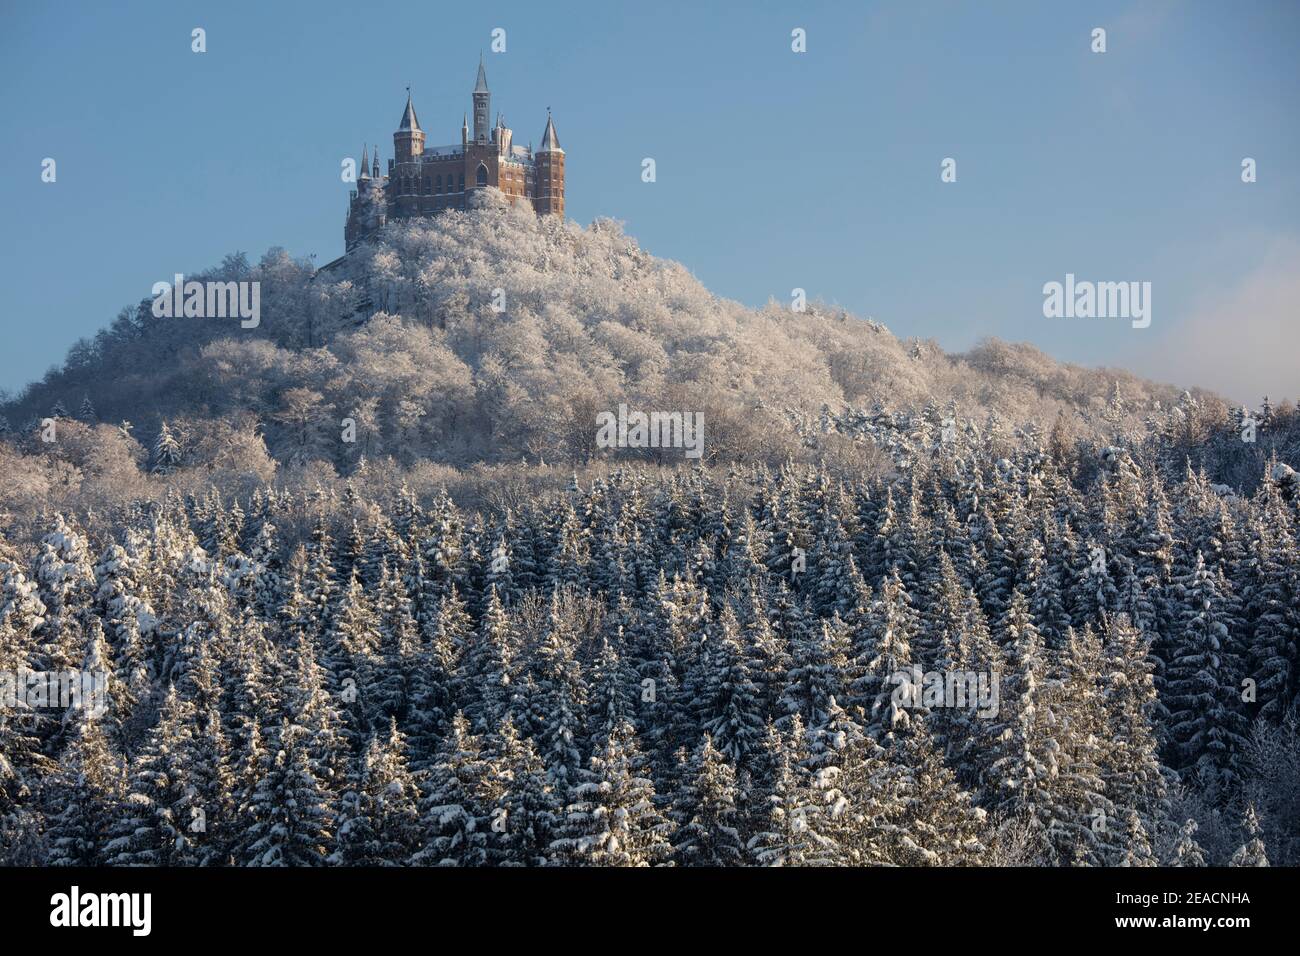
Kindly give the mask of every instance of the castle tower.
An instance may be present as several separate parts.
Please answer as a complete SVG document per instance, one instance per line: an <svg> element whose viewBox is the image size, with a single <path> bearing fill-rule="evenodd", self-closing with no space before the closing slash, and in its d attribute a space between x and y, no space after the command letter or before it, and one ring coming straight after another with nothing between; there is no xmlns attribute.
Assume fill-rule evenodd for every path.
<svg viewBox="0 0 1300 956"><path fill-rule="evenodd" d="M414 198L418 190L420 159L424 152L425 134L419 126L408 87L408 99L398 129L394 134L394 159L391 167L387 195L389 210L393 216L402 218L417 214L419 210L418 200Z"/></svg>
<svg viewBox="0 0 1300 956"><path fill-rule="evenodd" d="M473 111L475 116L473 129L475 144L486 145L489 141L489 120L491 95L487 85L485 70L481 53L476 83L472 96L473 100Z"/></svg>
<svg viewBox="0 0 1300 956"><path fill-rule="evenodd" d="M498 114L496 129L494 131L494 139L498 148L499 155L505 159L511 158L512 140L512 131L505 124L505 119L503 114Z"/></svg>
<svg viewBox="0 0 1300 956"><path fill-rule="evenodd" d="M399 164L412 161L424 152L425 134L419 126L413 107L411 96L408 88L408 99L398 129L394 134L395 161Z"/></svg>
<svg viewBox="0 0 1300 956"><path fill-rule="evenodd" d="M370 178L369 163L367 150L367 146L363 144L363 150L360 162L360 170L358 180L367 180Z"/></svg>
<svg viewBox="0 0 1300 956"><path fill-rule="evenodd" d="M540 146L535 155L536 172L534 206L538 215L547 214L564 215L565 152L558 142L558 137L548 109L548 120Z"/></svg>

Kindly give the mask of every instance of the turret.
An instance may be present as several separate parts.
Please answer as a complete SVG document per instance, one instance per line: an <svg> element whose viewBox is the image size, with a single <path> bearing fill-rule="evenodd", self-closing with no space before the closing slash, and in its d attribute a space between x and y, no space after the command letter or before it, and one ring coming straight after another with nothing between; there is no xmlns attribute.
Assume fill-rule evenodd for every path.
<svg viewBox="0 0 1300 956"><path fill-rule="evenodd" d="M473 130L475 142L481 145L486 145L489 140L489 120L491 95L487 84L483 59L481 53L476 83L472 96L475 117Z"/></svg>
<svg viewBox="0 0 1300 956"><path fill-rule="evenodd" d="M512 143L512 131L505 125L505 119L503 114L498 114L496 129L494 131L494 140L498 148L499 155L506 159L510 158Z"/></svg>
<svg viewBox="0 0 1300 956"><path fill-rule="evenodd" d="M535 154L536 182L535 208L538 214L553 214L564 216L564 174L565 152L558 142L558 137L548 108L548 118L541 144Z"/></svg>
<svg viewBox="0 0 1300 956"><path fill-rule="evenodd" d="M425 134L420 128L414 110L408 87L408 99L398 129L394 134L395 159L397 163L409 162L423 153L424 148Z"/></svg>
<svg viewBox="0 0 1300 956"><path fill-rule="evenodd" d="M539 153L546 152L552 152L563 154L564 152L558 141L558 137L549 110L548 111L548 118L541 144L538 150Z"/></svg>

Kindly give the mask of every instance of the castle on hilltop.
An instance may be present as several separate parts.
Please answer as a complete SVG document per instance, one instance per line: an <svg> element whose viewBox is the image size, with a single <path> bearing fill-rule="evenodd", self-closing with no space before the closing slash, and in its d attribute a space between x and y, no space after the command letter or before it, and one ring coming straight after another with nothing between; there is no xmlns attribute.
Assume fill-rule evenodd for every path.
<svg viewBox="0 0 1300 956"><path fill-rule="evenodd" d="M430 216L447 209L464 209L472 189L497 187L510 203L530 202L537 214L564 215L564 155L549 113L539 149L516 146L500 112L490 127L489 121L491 97L481 56L472 97L474 119L472 136L467 115L463 118L460 145L425 147L425 134L418 122L410 93L394 139L394 158L388 161L387 175L381 175L378 146L371 157L364 146L356 188L351 192L345 232L346 250L351 251L359 242L389 220Z"/></svg>

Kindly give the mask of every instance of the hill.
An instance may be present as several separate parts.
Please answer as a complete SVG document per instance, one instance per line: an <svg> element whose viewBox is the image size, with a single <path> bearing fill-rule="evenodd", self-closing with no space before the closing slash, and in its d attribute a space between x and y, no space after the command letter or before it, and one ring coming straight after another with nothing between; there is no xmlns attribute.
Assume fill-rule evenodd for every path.
<svg viewBox="0 0 1300 956"><path fill-rule="evenodd" d="M702 413L705 425L704 464L801 459L853 474L888 472L937 439L946 420L997 444L1048 443L1062 456L1087 459L1089 451L1159 433L1179 466L1217 429L1231 429L1227 406L1206 392L1183 393L1116 370L1091 370L1057 362L1030 346L988 340L965 354L947 354L931 341L901 340L881 325L814 302L801 312L773 302L757 310L714 296L680 264L649 255L613 221L599 220L588 227L512 208L489 189L474 209L389 225L372 241L322 271L275 248L253 266L242 253L187 279L260 283L260 322L248 329L235 319L154 317L151 298L123 311L109 327L72 347L66 361L0 409L12 427L9 471L18 477L8 508L74 488L112 500L150 494L146 474L192 473L193 480L242 487L296 474L316 483L352 473L363 459L373 467L442 484L467 467L564 465L562 472L610 461L675 465L683 460L681 449L598 448L596 415L618 408ZM50 415L67 424L58 443L39 441L39 422ZM1261 447L1234 478L1253 482L1273 447Z"/></svg>

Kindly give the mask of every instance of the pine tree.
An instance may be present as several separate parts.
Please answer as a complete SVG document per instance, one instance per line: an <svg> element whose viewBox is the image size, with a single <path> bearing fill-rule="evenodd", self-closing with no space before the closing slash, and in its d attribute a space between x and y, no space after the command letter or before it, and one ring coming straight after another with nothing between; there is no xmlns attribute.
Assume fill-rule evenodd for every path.
<svg viewBox="0 0 1300 956"><path fill-rule="evenodd" d="M1054 772L1048 785L1058 809L1049 831L1058 859L1101 865L1115 852L1117 825L1127 826L1126 816L1117 812L1103 778L1107 749L1104 742L1108 728L1105 700L1096 678L1103 671L1102 644L1091 625L1085 625L1081 631L1069 630L1044 698L1049 714L1051 741L1056 749L1052 757Z"/></svg>
<svg viewBox="0 0 1300 956"><path fill-rule="evenodd" d="M325 689L326 673L317 661L313 645L303 637L290 650L285 670L285 684L281 698L280 719L293 722L303 733L295 736L294 743L308 750L307 762L324 787L336 789L342 784L351 756L341 705L347 703L345 691L333 696Z"/></svg>
<svg viewBox="0 0 1300 956"><path fill-rule="evenodd" d="M14 699L0 704L0 865L19 865L29 861L23 855L35 850L38 817L32 799L41 777L56 768L54 762L41 753L40 725L31 719L34 715L18 690L19 673L30 669L31 641L18 639L15 628L24 619L20 610L8 606L0 612L0 684L13 681ZM0 693L7 692L10 688L2 687Z"/></svg>
<svg viewBox="0 0 1300 956"><path fill-rule="evenodd" d="M156 475L167 475L176 469L182 462L183 452L180 444L174 436L168 424L163 420L158 436L155 441L152 454L153 463L151 471Z"/></svg>
<svg viewBox="0 0 1300 956"><path fill-rule="evenodd" d="M684 782L674 797L670 818L674 821L673 858L678 866L734 866L743 864L746 854L739 830L740 821L737 806L735 771L706 733L689 759L689 765L680 776Z"/></svg>
<svg viewBox="0 0 1300 956"><path fill-rule="evenodd" d="M1269 867L1269 863L1265 847L1261 835L1259 823L1253 806L1248 806L1246 812L1243 823L1247 838L1247 842L1234 852L1229 865L1236 867Z"/></svg>
<svg viewBox="0 0 1300 956"><path fill-rule="evenodd" d="M1034 840L1045 847L1048 832L1057 819L1055 798L1049 787L1056 770L1056 756L1060 749L1051 736L1050 714L1045 707L1047 664L1042 638L1030 618L1025 596L1015 591L1002 624L999 643L1005 648L1005 668L998 714L985 731L987 757L982 760L980 779L983 800L988 807L1022 816L1028 823ZM1084 822L1074 818L1068 822L1077 827Z"/></svg>
<svg viewBox="0 0 1300 956"><path fill-rule="evenodd" d="M45 834L49 849L46 864L52 866L102 866L110 861L108 845L112 824L125 793L125 775L121 758L114 750L100 722L87 715L76 721L56 772L45 778L42 799L47 826Z"/></svg>
<svg viewBox="0 0 1300 956"><path fill-rule="evenodd" d="M1174 849L1174 855L1171 865L1179 867L1203 867L1207 865L1204 853L1195 836L1199 828L1194 819L1188 818L1181 827Z"/></svg>
<svg viewBox="0 0 1300 956"><path fill-rule="evenodd" d="M324 664L331 680L327 686L339 695L347 735L356 749L369 736L376 720L382 720L385 697L380 682L382 673L380 620L353 569L338 601L337 607L324 638Z"/></svg>
<svg viewBox="0 0 1300 956"><path fill-rule="evenodd" d="M511 694L511 687L514 670L514 630L509 616L495 591L490 588L485 610L475 639L466 651L464 661L457 678L457 697L466 702L464 710L476 733L482 734L497 726L506 713Z"/></svg>
<svg viewBox="0 0 1300 956"><path fill-rule="evenodd" d="M1097 626L1104 615L1114 613L1119 609L1120 597L1111 569L1113 555L1109 553L1103 542L1090 538L1081 543L1071 560L1071 577L1073 582L1070 592L1070 602L1072 610L1072 622L1077 629L1089 624Z"/></svg>
<svg viewBox="0 0 1300 956"><path fill-rule="evenodd" d="M420 845L420 830L417 803L419 791L415 780L408 768L405 755L406 743L394 720L390 720L387 736L373 735L358 766L358 771L340 801L336 845L328 861L337 865L362 866L396 866L404 864Z"/></svg>
<svg viewBox="0 0 1300 956"><path fill-rule="evenodd" d="M910 714L885 734L883 750L878 757L867 749L875 744L851 746L844 759L847 770L841 781L847 805L841 817L846 828L844 844L851 851L854 864L953 866L975 865L983 859L986 849L982 839L986 818L985 810L975 807L970 794L959 785L953 772L945 765L920 715Z"/></svg>
<svg viewBox="0 0 1300 956"><path fill-rule="evenodd" d="M484 786L489 798L489 858L494 864L524 866L545 865L548 861L549 847L561 817L561 808L555 792L554 780L547 770L531 738L520 736L511 718L507 717L494 739L491 751L487 756Z"/></svg>
<svg viewBox="0 0 1300 956"><path fill-rule="evenodd" d="M302 590L313 616L312 624L318 632L323 632L329 623L338 588L338 576L333 561L333 541L324 514L320 513L317 517L306 552L302 581Z"/></svg>
<svg viewBox="0 0 1300 956"><path fill-rule="evenodd" d="M804 866L833 865L843 861L843 848L821 831L833 828L823 817L824 793L819 793L808 773L802 720L797 713L790 720L788 733L782 735L772 726L765 741L766 761L769 765L766 803L749 826L751 834L746 846L754 862L763 866Z"/></svg>
<svg viewBox="0 0 1300 956"><path fill-rule="evenodd" d="M742 764L760 745L765 728L759 688L750 675L750 663L740 642L739 624L729 604L719 617L712 664L707 675L700 702L701 725L708 735L710 748L714 747L734 764Z"/></svg>
<svg viewBox="0 0 1300 956"><path fill-rule="evenodd" d="M194 789L189 778L188 751L192 748L196 724L193 704L178 695L173 684L169 686L161 708L159 722L149 733L147 742L131 767L126 813L112 829L113 836L106 848L112 865L170 866L192 864L197 861L196 847L191 843L191 811L204 812L192 803Z"/></svg>
<svg viewBox="0 0 1300 956"><path fill-rule="evenodd" d="M249 557L252 563L251 600L260 617L272 618L278 610L284 597L284 575L278 545L277 530L273 522L268 518L262 521L249 552Z"/></svg>
<svg viewBox="0 0 1300 956"><path fill-rule="evenodd" d="M1174 656L1167 669L1168 708L1170 712L1170 732L1177 769L1196 767L1207 781L1213 781L1222 791L1232 789L1236 780L1235 756L1245 742L1245 727L1236 686L1241 677L1241 666L1231 649L1229 629L1221 614L1224 601L1219 579L1208 571L1203 558L1198 552L1193 570L1178 579L1179 600L1183 610Z"/></svg>
<svg viewBox="0 0 1300 956"><path fill-rule="evenodd" d="M792 660L781 701L788 725L794 716L799 716L803 726L817 726L826 722L831 702L836 698L845 696L845 675L849 668L847 630L836 615L829 621L824 621L817 627L801 633L791 642L790 649Z"/></svg>
<svg viewBox="0 0 1300 956"><path fill-rule="evenodd" d="M853 649L853 671L855 676L850 701L870 717L871 726L877 730L891 726L898 719L897 706L893 699L896 675L911 671L913 658L912 645L919 631L919 624L902 581L896 573L891 573L882 584L873 612L872 622L861 635L859 645Z"/></svg>
<svg viewBox="0 0 1300 956"><path fill-rule="evenodd" d="M626 646L627 641L620 626L612 641L607 633L602 633L589 671L591 690L586 723L588 740L601 740L608 736L615 726L625 720L636 722L642 685L633 663L618 648Z"/></svg>
<svg viewBox="0 0 1300 956"><path fill-rule="evenodd" d="M286 720L282 721L274 741L269 743L258 768L255 787L244 810L244 830L239 857L251 866L270 867L323 865L333 843L335 809L329 792L314 768L308 745L308 731Z"/></svg>
<svg viewBox="0 0 1300 956"><path fill-rule="evenodd" d="M566 788L575 778L582 761L579 744L582 733L581 719L586 695L582 670L574 655L577 636L567 613L562 606L559 592L553 591L548 609L546 629L532 656L533 668L537 681L540 731L537 742L540 753L561 787Z"/></svg>
<svg viewBox="0 0 1300 956"><path fill-rule="evenodd" d="M1101 768L1107 796L1119 813L1137 812L1148 833L1157 832L1164 823L1168 811L1165 778L1158 754L1158 742L1151 722L1157 703L1148 641L1123 614L1106 620L1101 684L1105 709L1104 754Z"/></svg>
<svg viewBox="0 0 1300 956"><path fill-rule="evenodd" d="M487 859L486 812L482 804L483 783L487 770L482 757L480 742L471 732L467 718L459 712L452 718L449 732L443 740L423 782L419 807L420 817L421 846L411 858L413 864L448 866L483 866Z"/></svg>
<svg viewBox="0 0 1300 956"><path fill-rule="evenodd" d="M654 786L645 774L646 761L637 744L633 727L624 720L599 744L570 792L559 834L550 847L558 859L573 865L606 866L653 866L670 862L670 825L656 807Z"/></svg>
<svg viewBox="0 0 1300 956"><path fill-rule="evenodd" d="M1254 543L1253 572L1246 613L1253 624L1253 635L1250 643L1248 666L1256 685L1260 716L1279 722L1293 698L1296 684L1296 654L1295 635L1300 622L1300 546L1280 520L1277 527L1262 526Z"/></svg>
<svg viewBox="0 0 1300 956"><path fill-rule="evenodd" d="M1130 808L1125 814L1125 847L1123 856L1118 865L1122 867L1151 867L1157 865L1152 852L1149 835L1138 813Z"/></svg>
<svg viewBox="0 0 1300 956"><path fill-rule="evenodd" d="M35 571L39 600L46 610L42 631L44 638L42 669L53 671L72 669L80 661L82 644L80 625L89 611L90 598L96 588L85 537L69 526L61 514L55 514L53 530L42 539Z"/></svg>
<svg viewBox="0 0 1300 956"><path fill-rule="evenodd" d="M415 675L421 664L421 652L418 626L412 613L410 600L400 576L383 559L378 576L378 595L375 607L379 634L378 659L375 676L374 705L375 719L382 721L386 718L404 718L411 706L413 691L419 689L420 679Z"/></svg>

